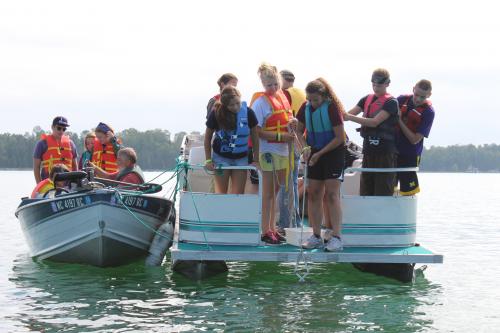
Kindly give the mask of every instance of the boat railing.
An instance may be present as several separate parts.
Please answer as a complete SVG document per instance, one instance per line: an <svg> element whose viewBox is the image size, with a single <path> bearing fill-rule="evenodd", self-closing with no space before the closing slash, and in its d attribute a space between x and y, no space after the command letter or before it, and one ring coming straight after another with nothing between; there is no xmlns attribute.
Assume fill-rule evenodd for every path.
<svg viewBox="0 0 500 333"><path fill-rule="evenodd" d="M350 167L345 169L345 173L362 172L384 173L403 172L418 172L419 168L418 167L398 168L364 168Z"/></svg>

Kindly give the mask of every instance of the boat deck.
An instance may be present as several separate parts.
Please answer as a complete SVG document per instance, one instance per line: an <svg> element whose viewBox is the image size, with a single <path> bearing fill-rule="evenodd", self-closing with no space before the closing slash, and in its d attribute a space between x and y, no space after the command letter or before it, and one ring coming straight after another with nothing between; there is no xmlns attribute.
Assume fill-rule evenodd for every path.
<svg viewBox="0 0 500 333"><path fill-rule="evenodd" d="M277 245L248 246L195 244L189 243L175 242L171 249L171 257L173 261L180 260L229 261L250 261L295 262L301 254L301 248L287 244ZM443 255L436 254L422 246L412 246L410 247L345 247L342 251L334 252L327 252L318 249L312 250L303 250L302 253L308 261L315 262L371 263L443 263Z"/></svg>

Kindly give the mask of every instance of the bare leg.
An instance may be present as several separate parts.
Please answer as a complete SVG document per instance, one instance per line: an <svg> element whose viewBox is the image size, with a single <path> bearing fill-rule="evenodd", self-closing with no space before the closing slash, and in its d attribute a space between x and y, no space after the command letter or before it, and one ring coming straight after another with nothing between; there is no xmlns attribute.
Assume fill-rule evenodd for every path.
<svg viewBox="0 0 500 333"><path fill-rule="evenodd" d="M231 172L231 170L222 170L222 175L219 175L216 173L221 172L216 170L215 173L214 177L215 183L215 193L219 193L226 194L228 190L229 179Z"/></svg>
<svg viewBox="0 0 500 333"><path fill-rule="evenodd" d="M323 212L322 206L323 204L323 199L325 188L324 181L316 180L312 179L308 179L307 194L308 192L308 216L315 235L320 236L321 234L321 224Z"/></svg>
<svg viewBox="0 0 500 333"><path fill-rule="evenodd" d="M273 196L274 187L273 189L273 171L263 171L262 174L262 185L261 183L262 189L262 232L263 234L267 233L270 229L271 223L270 224L271 218L271 213L274 209Z"/></svg>
<svg viewBox="0 0 500 333"><path fill-rule="evenodd" d="M325 216L326 227L333 230L333 234L339 238L341 233L342 215L341 204L340 191L341 181L334 179L329 179L325 181L325 197L326 201L325 210L329 216L327 217Z"/></svg>
<svg viewBox="0 0 500 333"><path fill-rule="evenodd" d="M247 170L231 170L231 194L243 194L245 189L245 186L247 178Z"/></svg>

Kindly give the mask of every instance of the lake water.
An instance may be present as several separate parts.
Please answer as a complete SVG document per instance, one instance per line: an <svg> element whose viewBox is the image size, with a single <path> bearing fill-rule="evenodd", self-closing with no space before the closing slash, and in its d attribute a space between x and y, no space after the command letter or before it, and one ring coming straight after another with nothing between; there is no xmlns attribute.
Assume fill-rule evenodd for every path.
<svg viewBox="0 0 500 333"><path fill-rule="evenodd" d="M145 268L142 261L124 267L103 269L86 266L32 261L14 212L21 197L29 195L34 184L32 173L25 171L0 171L0 181L4 187L0 200L1 233L0 274L0 332L223 332L335 332L380 332L500 332L500 190L500 174L420 174L423 193L419 194L419 219L417 241L444 256L444 265L432 265L411 284L404 284L386 278L359 272L347 264L315 264L305 283L299 283L291 264L259 263L231 263L229 272L200 282L193 282L172 271L168 259L162 267Z"/></svg>

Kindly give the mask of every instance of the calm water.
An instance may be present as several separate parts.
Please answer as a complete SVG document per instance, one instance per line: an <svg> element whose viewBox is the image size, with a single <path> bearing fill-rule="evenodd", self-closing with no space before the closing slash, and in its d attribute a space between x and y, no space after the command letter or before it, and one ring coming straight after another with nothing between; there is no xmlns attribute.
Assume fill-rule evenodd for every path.
<svg viewBox="0 0 500 333"><path fill-rule="evenodd" d="M496 188L500 183L500 174L420 174L421 182L424 193L420 195L418 241L445 256L444 265L432 265L411 284L404 284L385 278L359 272L349 265L315 264L306 283L299 283L293 272L293 265L268 263L232 263L228 273L197 283L172 272L168 260L162 267L146 268L141 261L124 267L105 269L84 266L31 261L14 212L20 198L32 191L32 173L20 171L0 171L0 181L4 187L0 200L0 215L3 229L0 235L0 332L141 332L213 332L229 331L290 332L357 332L361 331L408 332L500 332L500 191Z"/></svg>

